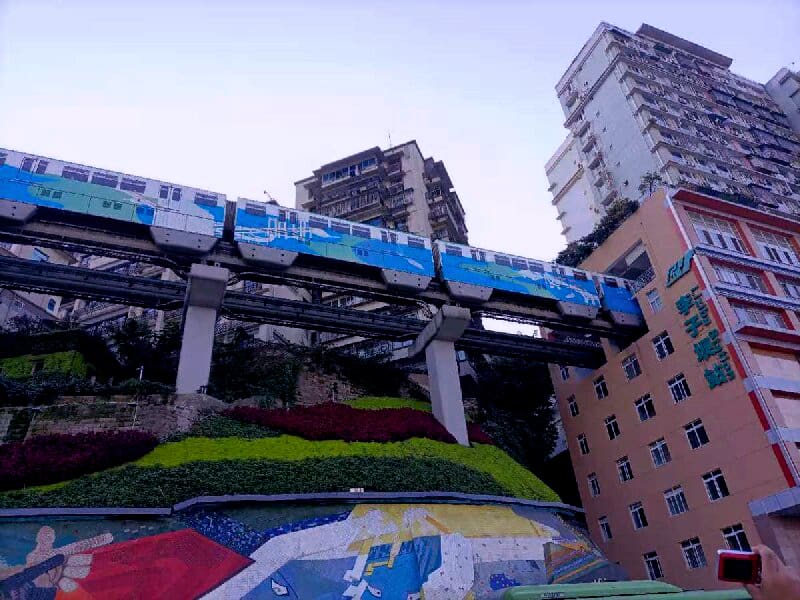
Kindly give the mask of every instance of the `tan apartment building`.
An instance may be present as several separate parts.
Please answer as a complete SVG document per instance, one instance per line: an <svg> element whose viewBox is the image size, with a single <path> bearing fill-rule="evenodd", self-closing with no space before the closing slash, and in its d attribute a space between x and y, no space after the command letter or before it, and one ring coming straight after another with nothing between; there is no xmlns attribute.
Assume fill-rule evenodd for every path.
<svg viewBox="0 0 800 600"><path fill-rule="evenodd" d="M686 588L719 588L729 586L716 580L716 549L746 549L757 543L768 543L790 564L800 568L800 450L800 223L783 212L725 200L692 190L658 190L580 265L583 269L625 276L637 282L637 296L649 331L636 341L614 345L603 341L608 363L596 370L550 367L579 488L592 537L611 559L620 562L633 578L663 579Z"/></svg>

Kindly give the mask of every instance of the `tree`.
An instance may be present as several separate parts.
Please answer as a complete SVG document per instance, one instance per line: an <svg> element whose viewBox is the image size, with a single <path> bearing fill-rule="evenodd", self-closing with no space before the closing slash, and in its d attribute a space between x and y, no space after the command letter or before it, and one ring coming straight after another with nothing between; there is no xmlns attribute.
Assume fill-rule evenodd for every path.
<svg viewBox="0 0 800 600"><path fill-rule="evenodd" d="M576 267L587 258L599 246L632 214L638 209L639 203L625 198L617 200L610 205L606 213L591 232L582 238L571 243L557 255L555 262L562 265Z"/></svg>
<svg viewBox="0 0 800 600"><path fill-rule="evenodd" d="M638 188L639 193L643 195L646 194L651 195L656 187L665 182L659 173L654 171L649 171L642 176Z"/></svg>

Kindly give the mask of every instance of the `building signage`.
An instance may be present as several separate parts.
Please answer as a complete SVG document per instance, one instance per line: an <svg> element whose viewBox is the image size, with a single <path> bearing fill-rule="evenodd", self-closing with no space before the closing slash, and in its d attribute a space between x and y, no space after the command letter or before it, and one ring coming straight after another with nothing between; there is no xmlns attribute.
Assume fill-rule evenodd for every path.
<svg viewBox="0 0 800 600"><path fill-rule="evenodd" d="M692 338L697 340L693 345L698 363L709 366L704 370L704 375L710 389L735 379L735 373L731 365L730 356L727 351L722 345L719 331L715 328L710 328L712 321L709 313L709 309L697 286L693 286L689 293L679 297L675 304L678 311L685 318L684 325L686 333ZM690 262L692 256L687 253L684 258L688 257Z"/></svg>
<svg viewBox="0 0 800 600"><path fill-rule="evenodd" d="M694 249L690 249L677 261L668 269L667 276L666 286L669 287L677 281L687 273L688 273L691 268L691 263L694 253Z"/></svg>

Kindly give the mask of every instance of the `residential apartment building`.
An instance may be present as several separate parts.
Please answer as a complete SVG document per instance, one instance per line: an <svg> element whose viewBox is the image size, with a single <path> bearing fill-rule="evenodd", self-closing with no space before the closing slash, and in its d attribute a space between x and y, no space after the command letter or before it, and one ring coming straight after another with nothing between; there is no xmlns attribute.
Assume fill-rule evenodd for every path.
<svg viewBox="0 0 800 600"><path fill-rule="evenodd" d="M607 207L618 198L641 200L639 186L645 173L658 173L667 184L727 195L739 202L792 214L800 214L800 140L795 136L800 129L798 75L784 68L765 86L729 71L732 59L646 24L634 34L602 22L560 78L556 90L566 119L567 139L547 163L546 172L566 241L573 241L587 234L604 215Z"/></svg>
<svg viewBox="0 0 800 600"><path fill-rule="evenodd" d="M747 549L760 542L772 546L788 564L800 569L800 309L800 219L691 190L662 188L642 203L639 209L579 266L589 271L639 274L637 297L649 331L630 344L603 342L607 363L596 371L551 366L551 373L590 533L607 556L621 563L633 578L661 579L689 588L727 587L716 579L716 549Z"/></svg>

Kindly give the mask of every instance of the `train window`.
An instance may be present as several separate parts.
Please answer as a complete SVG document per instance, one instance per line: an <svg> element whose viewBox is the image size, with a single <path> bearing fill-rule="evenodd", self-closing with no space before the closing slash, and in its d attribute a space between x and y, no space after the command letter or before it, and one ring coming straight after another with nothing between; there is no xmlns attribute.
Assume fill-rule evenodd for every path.
<svg viewBox="0 0 800 600"><path fill-rule="evenodd" d="M485 253L481 250L471 249L470 251L472 259L478 261L484 262L486 261L485 257Z"/></svg>
<svg viewBox="0 0 800 600"><path fill-rule="evenodd" d="M261 203L253 202L246 202L245 207L245 213L256 216L266 216L266 210L265 206Z"/></svg>
<svg viewBox="0 0 800 600"><path fill-rule="evenodd" d="M588 280L588 276L584 272L578 271L574 271L573 273L573 277L578 280L584 281Z"/></svg>
<svg viewBox="0 0 800 600"><path fill-rule="evenodd" d="M5 153L0 152L0 166L1 166L5 165L7 156L7 154Z"/></svg>
<svg viewBox="0 0 800 600"><path fill-rule="evenodd" d="M195 195L194 203L201 206L217 206L218 198L216 194L209 194L200 192L196 192Z"/></svg>
<svg viewBox="0 0 800 600"><path fill-rule="evenodd" d="M336 221L331 221L331 229L336 232L348 234L350 233L350 225L348 224Z"/></svg>
<svg viewBox="0 0 800 600"><path fill-rule="evenodd" d="M118 176L100 172L95 172L92 176L91 182L94 184L102 185L106 187L116 188L118 184Z"/></svg>
<svg viewBox="0 0 800 600"><path fill-rule="evenodd" d="M502 265L505 266L511 266L511 261L508 256L499 255L495 255L494 259L496 264Z"/></svg>
<svg viewBox="0 0 800 600"><path fill-rule="evenodd" d="M176 202L181 200L181 195L182 189L177 187L172 189L172 201L176 201Z"/></svg>
<svg viewBox="0 0 800 600"><path fill-rule="evenodd" d="M383 242L397 243L398 239L397 234L393 232L381 231L381 238ZM412 244L412 239L416 240L416 238L410 238L409 237L408 244L410 247Z"/></svg>
<svg viewBox="0 0 800 600"><path fill-rule="evenodd" d="M144 193L146 188L146 182L142 180L134 179L126 177L123 177L121 181L119 186L121 190L130 191L140 193Z"/></svg>
<svg viewBox="0 0 800 600"><path fill-rule="evenodd" d="M295 225L299 224L298 223L298 217L297 213L293 212L289 212L289 220L290 224Z"/></svg>
<svg viewBox="0 0 800 600"><path fill-rule="evenodd" d="M83 182L88 182L89 176L89 171L87 170L69 166L65 166L62 171L62 177L72 180Z"/></svg>
<svg viewBox="0 0 800 600"><path fill-rule="evenodd" d="M543 265L537 262L529 262L528 267L529 271L540 273L544 273L545 270Z"/></svg>
<svg viewBox="0 0 800 600"><path fill-rule="evenodd" d="M281 222L285 222L287 217L287 214L285 210L280 210L279 213L278 220Z"/></svg>
<svg viewBox="0 0 800 600"><path fill-rule="evenodd" d="M168 199L169 195L169 187L164 185L161 185L159 191L159 198L164 199Z"/></svg>
<svg viewBox="0 0 800 600"><path fill-rule="evenodd" d="M616 279L606 277L605 279L604 277L604 283L610 287L614 288L618 287L618 283Z"/></svg>
<svg viewBox="0 0 800 600"><path fill-rule="evenodd" d="M512 258L511 263L514 268L523 269L527 269L528 267L527 261L523 259L517 258Z"/></svg>
<svg viewBox="0 0 800 600"><path fill-rule="evenodd" d="M354 225L352 227L352 235L368 239L370 238L370 231L368 228Z"/></svg>
<svg viewBox="0 0 800 600"><path fill-rule="evenodd" d="M43 160L39 160L35 171L38 174L43 174L45 173L48 166L48 161Z"/></svg>
<svg viewBox="0 0 800 600"><path fill-rule="evenodd" d="M57 199L61 198L63 193L62 191L54 191L52 194L52 198Z"/></svg>
<svg viewBox="0 0 800 600"><path fill-rule="evenodd" d="M412 236L408 236L408 240L407 243L409 247L424 249L425 247L424 240ZM394 237L393 241L396 242L396 234L392 234Z"/></svg>
<svg viewBox="0 0 800 600"><path fill-rule="evenodd" d="M445 251L447 255L459 256L463 256L462 250L460 247L447 245L445 247Z"/></svg>
<svg viewBox="0 0 800 600"><path fill-rule="evenodd" d="M34 159L32 158L24 158L23 160L20 168L24 171L31 172L33 167Z"/></svg>
<svg viewBox="0 0 800 600"><path fill-rule="evenodd" d="M45 197L50 197L52 191L47 188L40 188L39 193L40 196Z"/></svg>
<svg viewBox="0 0 800 600"><path fill-rule="evenodd" d="M308 223L310 227L323 228L328 228L328 221L325 219L313 216L309 216Z"/></svg>

